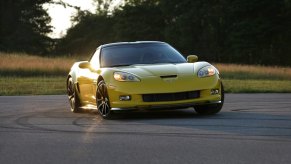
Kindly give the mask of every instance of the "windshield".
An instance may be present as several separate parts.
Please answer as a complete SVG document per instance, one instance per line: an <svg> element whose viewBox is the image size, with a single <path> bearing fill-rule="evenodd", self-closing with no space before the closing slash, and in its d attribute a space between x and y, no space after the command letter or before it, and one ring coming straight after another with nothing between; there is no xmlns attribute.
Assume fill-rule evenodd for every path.
<svg viewBox="0 0 291 164"><path fill-rule="evenodd" d="M136 64L151 64L174 63L185 63L186 61L184 57L177 51L169 45L164 43L141 43L137 44L127 44L110 46L108 47L104 47L101 52L101 67L109 67L126 66Z"/></svg>

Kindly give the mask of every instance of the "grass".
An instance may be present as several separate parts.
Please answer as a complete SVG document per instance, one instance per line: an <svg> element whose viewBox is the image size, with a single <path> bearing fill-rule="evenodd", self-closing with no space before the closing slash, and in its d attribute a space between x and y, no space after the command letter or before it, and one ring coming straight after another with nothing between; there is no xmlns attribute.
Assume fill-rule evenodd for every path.
<svg viewBox="0 0 291 164"><path fill-rule="evenodd" d="M76 57L57 57L53 58L36 56L16 53L0 53L0 95L31 95L66 94L66 76L72 64L76 61ZM276 92L281 93L291 93L291 67L272 67L248 65L224 64L218 63L214 64L219 70L222 77L226 92L233 93L272 93Z"/></svg>
<svg viewBox="0 0 291 164"><path fill-rule="evenodd" d="M61 94L66 94L66 76L74 62L77 61L75 58L61 57L57 57L53 58L36 56L26 54L12 53L8 53L10 54L0 52L0 96L7 95L38 95Z"/></svg>
<svg viewBox="0 0 291 164"><path fill-rule="evenodd" d="M12 53L1 53L0 51L0 76L26 77L47 76L65 76L69 72L70 68L74 62L78 61L75 57L71 58L67 57L43 57L30 55L26 54Z"/></svg>
<svg viewBox="0 0 291 164"><path fill-rule="evenodd" d="M1 70L14 70L39 71L49 72L60 71L68 71L72 65L76 60L74 58L62 57L58 57L52 58L46 57L34 56L26 54L12 53L1 53L0 51L0 58L1 58L0 62L0 66Z"/></svg>
<svg viewBox="0 0 291 164"><path fill-rule="evenodd" d="M65 77L13 77L1 77L0 75L0 96L23 95L40 95L65 94L66 92L66 81Z"/></svg>
<svg viewBox="0 0 291 164"><path fill-rule="evenodd" d="M291 69L290 67L266 66L245 65L229 64L214 64L219 70L222 76L222 78L229 79L237 79L248 80L252 79L257 80L291 80Z"/></svg>
<svg viewBox="0 0 291 164"><path fill-rule="evenodd" d="M226 92L231 93L287 93L291 93L291 68L287 67L283 67L273 66L275 67L267 66L244 65L230 64L224 64L218 63L220 64L214 64L219 70L221 74L225 88Z"/></svg>
<svg viewBox="0 0 291 164"><path fill-rule="evenodd" d="M223 79L223 81L224 87L226 92L231 93L291 93L291 80L247 80L229 79Z"/></svg>

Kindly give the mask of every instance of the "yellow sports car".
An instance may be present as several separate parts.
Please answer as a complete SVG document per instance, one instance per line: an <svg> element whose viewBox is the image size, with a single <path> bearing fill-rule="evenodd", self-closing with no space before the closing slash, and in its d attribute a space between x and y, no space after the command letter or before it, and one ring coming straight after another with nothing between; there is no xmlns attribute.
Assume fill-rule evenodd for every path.
<svg viewBox="0 0 291 164"><path fill-rule="evenodd" d="M194 107L197 113L202 114L214 114L219 112L223 106L224 98L224 90L217 68L206 62L198 62L198 57L194 55L190 55L186 59L176 50L167 43L154 41L143 41L139 42L124 42L107 44L99 46L89 61L76 62L72 67L67 78L67 92L72 112L79 112L83 109L96 109L104 119L110 118L115 110L145 109L176 108Z"/></svg>

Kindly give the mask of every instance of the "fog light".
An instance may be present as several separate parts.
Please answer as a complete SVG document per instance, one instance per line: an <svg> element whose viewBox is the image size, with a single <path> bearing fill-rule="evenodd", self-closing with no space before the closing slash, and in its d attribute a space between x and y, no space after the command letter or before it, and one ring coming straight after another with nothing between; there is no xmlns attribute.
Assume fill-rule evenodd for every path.
<svg viewBox="0 0 291 164"><path fill-rule="evenodd" d="M119 97L119 100L122 101L130 101L131 100L131 96L127 95L123 95Z"/></svg>
<svg viewBox="0 0 291 164"><path fill-rule="evenodd" d="M212 89L211 91L211 95L214 95L219 94L219 89Z"/></svg>

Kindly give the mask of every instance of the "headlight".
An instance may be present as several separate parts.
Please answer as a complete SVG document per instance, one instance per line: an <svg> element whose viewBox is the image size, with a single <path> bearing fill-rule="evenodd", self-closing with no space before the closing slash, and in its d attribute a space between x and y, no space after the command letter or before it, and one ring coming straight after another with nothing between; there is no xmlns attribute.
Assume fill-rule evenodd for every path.
<svg viewBox="0 0 291 164"><path fill-rule="evenodd" d="M204 67L199 70L197 75L199 76L197 77L204 78L202 77L207 77L215 75L216 71L216 69L212 66L207 66L205 67Z"/></svg>
<svg viewBox="0 0 291 164"><path fill-rule="evenodd" d="M140 80L138 77L132 74L123 72L115 72L114 75L114 79L118 81L124 81L135 82L139 82Z"/></svg>

